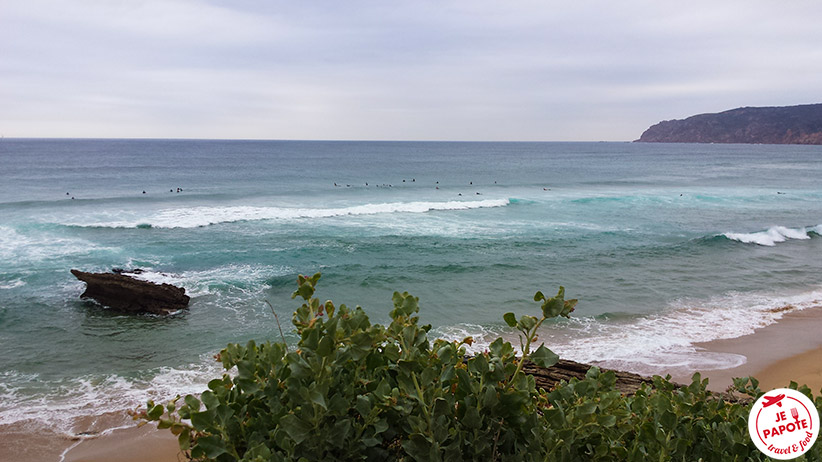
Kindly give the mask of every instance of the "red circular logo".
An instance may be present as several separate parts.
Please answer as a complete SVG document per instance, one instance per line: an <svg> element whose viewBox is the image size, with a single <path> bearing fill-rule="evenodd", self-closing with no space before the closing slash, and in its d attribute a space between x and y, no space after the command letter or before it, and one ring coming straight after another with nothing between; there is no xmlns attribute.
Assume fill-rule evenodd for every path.
<svg viewBox="0 0 822 462"><path fill-rule="evenodd" d="M783 460L796 458L808 451L815 442L819 432L819 414L812 401L803 394L795 390L782 388L770 391L759 398L753 406L749 418L749 431L753 441L760 451L770 457Z"/></svg>

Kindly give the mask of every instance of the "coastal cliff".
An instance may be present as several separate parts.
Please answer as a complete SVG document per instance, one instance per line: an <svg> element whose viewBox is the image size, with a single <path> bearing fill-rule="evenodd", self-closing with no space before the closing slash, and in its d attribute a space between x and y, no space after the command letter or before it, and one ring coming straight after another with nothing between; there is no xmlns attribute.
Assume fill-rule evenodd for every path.
<svg viewBox="0 0 822 462"><path fill-rule="evenodd" d="M722 112L697 115L680 120L669 120L660 122L647 129L636 142L701 143L793 144L809 144L818 145L822 144L822 104L805 105L778 107L743 107Z"/></svg>

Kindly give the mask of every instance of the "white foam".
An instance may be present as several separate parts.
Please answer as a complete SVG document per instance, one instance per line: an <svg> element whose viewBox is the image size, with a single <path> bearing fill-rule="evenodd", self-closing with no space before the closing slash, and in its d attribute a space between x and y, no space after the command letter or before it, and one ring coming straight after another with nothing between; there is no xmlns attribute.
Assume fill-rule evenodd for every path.
<svg viewBox="0 0 822 462"><path fill-rule="evenodd" d="M800 228L794 229L781 226L774 226L765 231L750 233L734 233L730 232L722 234L729 239L745 243L752 243L764 246L773 246L777 243L784 242L789 239L796 239L801 240L810 239L807 228ZM810 230L819 234L822 229L822 225L818 225Z"/></svg>
<svg viewBox="0 0 822 462"><path fill-rule="evenodd" d="M20 279L16 279L14 280L0 283L0 289L12 289L26 285L26 282Z"/></svg>
<svg viewBox="0 0 822 462"><path fill-rule="evenodd" d="M13 264L36 262L56 259L61 257L86 255L92 252L103 251L117 251L117 249L99 246L89 241L83 239L60 236L40 231L23 234L13 228L5 226L0 226L0 262L9 262L3 267L9 267Z"/></svg>
<svg viewBox="0 0 822 462"><path fill-rule="evenodd" d="M37 422L59 432L70 433L77 420L86 417L144 407L147 400L152 399L159 403L168 401L178 395L198 394L207 389L208 381L220 376L225 370L209 354L201 356L201 364L192 364L180 369L167 367L156 369L149 379L131 379L116 375L101 377L86 376L50 382L32 374L21 374L10 371L0 372L0 425L12 424L27 421Z"/></svg>
<svg viewBox="0 0 822 462"><path fill-rule="evenodd" d="M218 286L223 287L228 286L241 291L247 295L257 294L264 290L266 286L260 282L268 278L293 273L291 268L282 266L260 265L245 265L232 264L204 270L196 271L186 271L179 273L157 271L152 269L145 269L139 274L127 274L133 278L160 284L165 283L183 287L190 296L200 296L215 293L214 287Z"/></svg>
<svg viewBox="0 0 822 462"><path fill-rule="evenodd" d="M497 338L503 335L506 331L499 329L468 323L463 323L458 325L448 326L441 326L433 329L428 338L441 338L452 341L455 340L460 341L468 337L472 337L474 342L470 345L465 345L466 352L470 354L476 354L480 353L485 349Z"/></svg>
<svg viewBox="0 0 822 462"><path fill-rule="evenodd" d="M701 302L681 300L662 312L645 316L606 320L574 317L543 328L538 339L563 358L586 363L599 364L647 375L731 368L744 364L747 358L740 355L707 352L698 348L696 344L715 340L739 337L776 322L787 312L822 305L822 289L791 296L779 296L763 294L731 294ZM436 334L451 340L473 335L476 342L469 350L476 352L484 349L499 335L485 328L468 324L436 329ZM505 329L502 336L516 347L520 346L515 332Z"/></svg>
<svg viewBox="0 0 822 462"><path fill-rule="evenodd" d="M509 199L489 199L487 200L435 202L404 202L368 204L338 208L297 208L275 207L231 206L210 207L206 206L187 208L165 209L146 216L133 217L108 221L101 221L90 223L79 222L63 223L72 226L131 228L148 225L158 228L194 228L216 224L243 221L311 219L345 216L370 215L397 213L424 213L434 211L442 211L465 210L508 206Z"/></svg>

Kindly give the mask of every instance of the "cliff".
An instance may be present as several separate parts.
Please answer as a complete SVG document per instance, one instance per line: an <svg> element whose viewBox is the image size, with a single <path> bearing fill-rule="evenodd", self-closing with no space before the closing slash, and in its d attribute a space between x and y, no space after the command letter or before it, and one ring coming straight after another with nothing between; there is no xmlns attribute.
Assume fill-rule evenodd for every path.
<svg viewBox="0 0 822 462"><path fill-rule="evenodd" d="M680 120L663 121L648 128L636 142L698 143L801 144L822 145L822 104L810 104L806 105L779 107L747 107L734 109L723 112L697 115Z"/></svg>

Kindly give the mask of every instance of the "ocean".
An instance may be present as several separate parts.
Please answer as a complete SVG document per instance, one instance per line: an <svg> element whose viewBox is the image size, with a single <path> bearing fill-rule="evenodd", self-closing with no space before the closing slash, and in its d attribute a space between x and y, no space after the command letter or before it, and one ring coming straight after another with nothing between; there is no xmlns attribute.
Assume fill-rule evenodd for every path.
<svg viewBox="0 0 822 462"><path fill-rule="evenodd" d="M208 380L222 373L212 356L230 342L281 339L267 301L273 305L291 343L297 342L288 322L298 303L290 298L298 274L323 273L317 296L339 304L362 305L373 322L387 323L393 291L407 291L421 298L421 322L433 324L433 336L458 339L471 334L479 351L496 337L515 338L502 319L503 312L539 313L532 297L537 290L552 294L563 284L568 297L581 299L571 319L548 322L539 339L564 358L647 374L733 367L745 361L744 356L703 352L695 343L748 334L781 318L787 312L822 304L822 146L585 143L373 142L0 139L0 425L24 422L68 431L79 417L138 407L146 400L202 391ZM189 309L168 317L121 315L80 297L85 287L68 272L72 268L88 271L142 268L141 278L183 286L192 298Z"/></svg>

